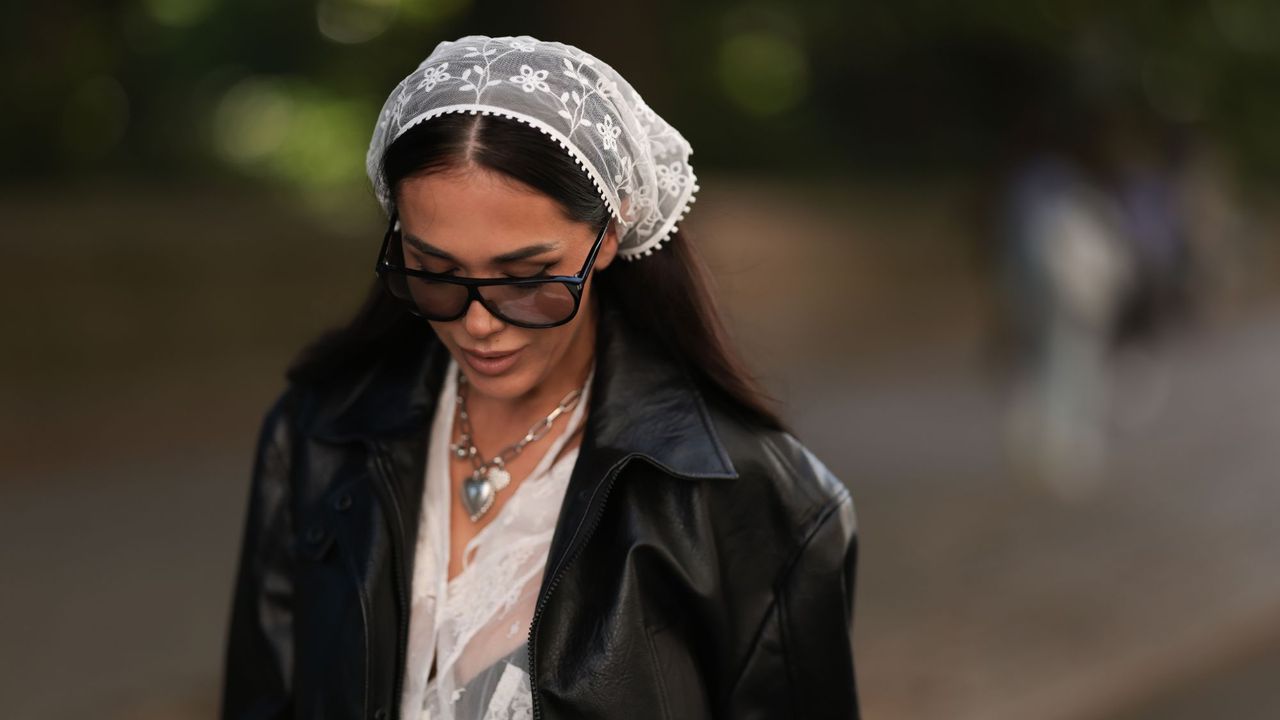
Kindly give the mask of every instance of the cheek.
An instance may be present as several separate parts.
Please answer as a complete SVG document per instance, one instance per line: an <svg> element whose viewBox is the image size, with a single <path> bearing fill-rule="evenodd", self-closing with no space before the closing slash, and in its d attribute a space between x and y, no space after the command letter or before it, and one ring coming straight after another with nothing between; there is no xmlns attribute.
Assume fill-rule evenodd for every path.
<svg viewBox="0 0 1280 720"><path fill-rule="evenodd" d="M452 350L456 347L456 343L453 342L451 334L447 329L447 324L441 323L429 320L427 321L437 337L442 341L445 346Z"/></svg>
<svg viewBox="0 0 1280 720"><path fill-rule="evenodd" d="M551 366L557 362L565 351L570 335L566 332L568 325L540 330L529 330L527 336L521 340L534 352L540 365Z"/></svg>
<svg viewBox="0 0 1280 720"><path fill-rule="evenodd" d="M542 330L530 330L527 349L532 352L526 367L530 374L526 380L535 384L542 382L550 376L555 374L569 352L575 336L575 327L573 323L561 326Z"/></svg>

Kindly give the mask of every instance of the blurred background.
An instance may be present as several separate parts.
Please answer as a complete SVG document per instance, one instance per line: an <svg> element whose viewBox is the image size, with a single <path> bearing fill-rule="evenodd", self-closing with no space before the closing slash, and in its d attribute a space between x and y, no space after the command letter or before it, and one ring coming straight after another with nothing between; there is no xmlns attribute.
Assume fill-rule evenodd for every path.
<svg viewBox="0 0 1280 720"><path fill-rule="evenodd" d="M468 34L528 34L575 44L612 64L693 144L702 191L684 226L711 261L737 338L805 442L853 489L862 533L855 628L863 709L869 718L1121 720L1280 717L1280 387L1275 370L1280 347L1280 205L1280 4L1267 0L783 2L509 3L492 0L86 0L7 4L0 12L4 112L0 113L0 297L6 310L0 368L0 714L7 718L208 718L216 713L222 649L256 432L290 359L310 337L347 318L368 286L383 225L362 170L368 139L385 94L440 41Z"/></svg>

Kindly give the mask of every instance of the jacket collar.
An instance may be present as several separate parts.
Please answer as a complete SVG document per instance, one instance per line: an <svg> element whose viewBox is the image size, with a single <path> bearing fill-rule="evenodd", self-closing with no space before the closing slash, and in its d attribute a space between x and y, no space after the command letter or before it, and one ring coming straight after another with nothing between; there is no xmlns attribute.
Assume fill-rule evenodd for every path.
<svg viewBox="0 0 1280 720"><path fill-rule="evenodd" d="M596 369L582 451L618 458L640 456L672 475L689 478L730 478L738 476L711 422L705 401L686 370L636 335L616 308L602 301L597 334ZM424 323L424 332L410 343L386 355L372 368L345 386L351 390L318 417L310 432L316 437L333 442L390 440L407 436L425 436L449 361L448 351Z"/></svg>

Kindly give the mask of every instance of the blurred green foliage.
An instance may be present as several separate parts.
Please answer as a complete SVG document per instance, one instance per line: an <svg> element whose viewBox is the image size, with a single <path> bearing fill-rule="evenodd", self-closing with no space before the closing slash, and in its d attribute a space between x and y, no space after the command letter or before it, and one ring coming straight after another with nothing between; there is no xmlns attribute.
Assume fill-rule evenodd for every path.
<svg viewBox="0 0 1280 720"><path fill-rule="evenodd" d="M3 180L11 182L97 173L176 177L232 173L306 189L350 188L363 183L364 148L385 93L441 40L468 34L527 34L576 44L613 64L691 140L703 168L826 175L979 171L995 162L1028 109L1081 123L1099 109L1122 108L1162 125L1217 139L1254 173L1272 173L1280 162L1280 4L1271 0L1012 0L861 2L655 2L627 5L584 2L514 3L487 0L80 0L76 2L8 4L0 13L4 49Z"/></svg>

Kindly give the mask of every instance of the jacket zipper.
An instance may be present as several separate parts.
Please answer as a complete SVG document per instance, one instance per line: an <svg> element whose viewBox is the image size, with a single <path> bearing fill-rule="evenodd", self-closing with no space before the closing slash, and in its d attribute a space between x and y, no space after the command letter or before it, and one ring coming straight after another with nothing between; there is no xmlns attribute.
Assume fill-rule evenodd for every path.
<svg viewBox="0 0 1280 720"><path fill-rule="evenodd" d="M390 481L390 471L386 466L380 449L371 441L366 441L366 445L372 457L379 477L382 490L380 494L385 503L389 503L392 517L396 528L396 534L391 543L393 566L393 577L400 605L396 663L393 668L393 693L389 714L393 719L400 716L399 700L402 692L403 676L407 653L408 622L409 606L408 594L403 574L401 544L404 537L404 531L399 503Z"/></svg>
<svg viewBox="0 0 1280 720"><path fill-rule="evenodd" d="M606 476L601 497L597 507L592 511L592 504L595 500L595 494L588 500L588 512L591 513L585 521L587 530L580 540L570 539L577 544L570 548L571 554L561 561L554 573L545 593L539 600L530 624L530 634L528 644L529 673L533 715L534 720L541 718L541 709L538 696L535 650L539 620L546 605L564 573L577 557L586 543L594 533L603 514L603 509L613 486L616 476L631 458L627 456L620 460L611 467Z"/></svg>

